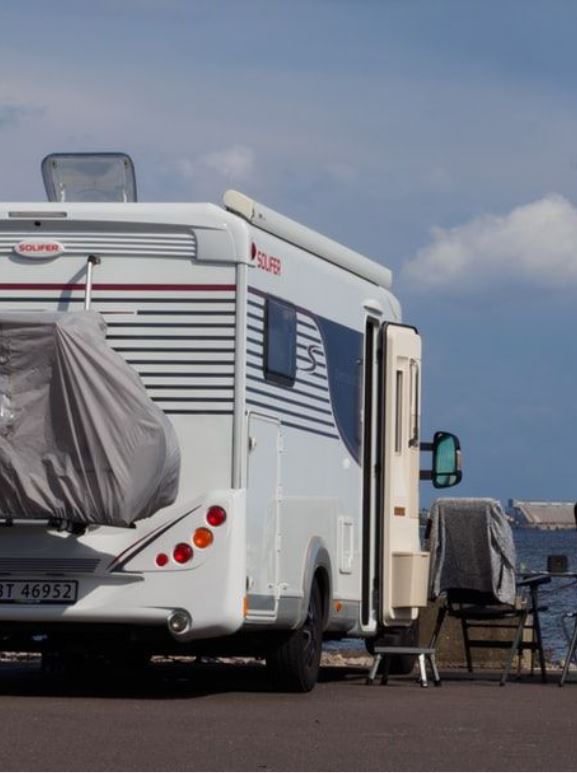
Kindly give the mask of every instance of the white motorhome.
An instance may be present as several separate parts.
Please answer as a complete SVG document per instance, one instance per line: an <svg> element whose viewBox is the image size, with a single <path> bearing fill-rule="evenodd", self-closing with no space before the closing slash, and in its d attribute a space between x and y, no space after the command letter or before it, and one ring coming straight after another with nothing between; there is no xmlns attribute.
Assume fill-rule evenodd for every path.
<svg viewBox="0 0 577 773"><path fill-rule="evenodd" d="M421 342L416 329L401 322L400 305L392 293L389 270L236 192L226 191L223 208L210 204L161 204L136 202L128 157L50 156L43 165L50 202L0 204L0 392L4 391L2 312L98 312L107 323L106 341L139 376L149 397L170 419L180 446L180 481L174 502L128 527L29 517L0 505L0 648L44 651L46 659L75 651L119 654L248 652L264 656L278 685L306 692L316 681L323 638L354 636L374 639L389 630L407 630L426 601L428 555L420 549L418 479L428 477L441 488L460 481L458 440L441 431L429 445L420 443ZM420 472L422 449L434 452L430 471ZM112 181L112 193L96 183Z"/></svg>

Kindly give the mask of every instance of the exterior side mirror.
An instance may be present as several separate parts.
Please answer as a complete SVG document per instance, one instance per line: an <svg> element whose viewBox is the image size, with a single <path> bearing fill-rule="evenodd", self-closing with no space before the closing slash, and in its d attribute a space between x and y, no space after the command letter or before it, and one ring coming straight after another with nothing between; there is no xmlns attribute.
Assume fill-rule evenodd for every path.
<svg viewBox="0 0 577 773"><path fill-rule="evenodd" d="M421 450L432 451L433 456L432 463L432 470L421 471L420 476L421 480L431 480L435 488L448 488L456 485L462 481L461 458L461 451L458 437L451 433L439 431L434 434L433 443L421 443Z"/></svg>

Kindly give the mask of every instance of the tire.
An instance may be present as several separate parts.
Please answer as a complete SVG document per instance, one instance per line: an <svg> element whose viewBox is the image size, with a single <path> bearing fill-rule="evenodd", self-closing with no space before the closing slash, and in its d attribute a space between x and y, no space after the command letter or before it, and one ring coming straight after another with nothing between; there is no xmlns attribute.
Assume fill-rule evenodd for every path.
<svg viewBox="0 0 577 773"><path fill-rule="evenodd" d="M321 593L318 583L316 581L312 586L306 620L303 625L288 635L267 654L267 668L275 689L280 691L304 693L309 692L314 688L318 678L322 648L323 618L323 607Z"/></svg>

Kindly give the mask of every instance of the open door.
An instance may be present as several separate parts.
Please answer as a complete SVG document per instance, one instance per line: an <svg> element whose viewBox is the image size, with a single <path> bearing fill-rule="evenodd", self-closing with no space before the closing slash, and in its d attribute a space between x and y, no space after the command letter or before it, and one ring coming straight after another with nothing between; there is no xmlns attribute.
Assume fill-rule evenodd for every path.
<svg viewBox="0 0 577 773"><path fill-rule="evenodd" d="M415 328L387 322L381 329L381 382L382 420L380 425L381 437L381 478L379 510L380 584L380 622L385 625L402 624L416 618L419 606L426 605L428 573L428 554L420 550L419 523L420 434L421 339Z"/></svg>

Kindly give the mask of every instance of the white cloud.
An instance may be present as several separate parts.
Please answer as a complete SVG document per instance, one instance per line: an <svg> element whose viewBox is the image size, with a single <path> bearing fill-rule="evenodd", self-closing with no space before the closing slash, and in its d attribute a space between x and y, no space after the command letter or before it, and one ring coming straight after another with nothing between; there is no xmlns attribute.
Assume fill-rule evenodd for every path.
<svg viewBox="0 0 577 773"><path fill-rule="evenodd" d="M248 147L241 145L237 145L204 155L199 157L198 162L201 165L206 167L231 180L241 180L251 174L253 170L255 160L253 151Z"/></svg>
<svg viewBox="0 0 577 773"><path fill-rule="evenodd" d="M239 180L245 178L251 174L253 170L255 160L253 151L249 148L241 145L237 145L232 147L216 152L205 155L199 160L204 164L218 173L232 180Z"/></svg>
<svg viewBox="0 0 577 773"><path fill-rule="evenodd" d="M404 267L404 274L416 283L425 286L463 286L481 280L522 279L537 286L560 286L566 283L577 283L577 209L564 197L552 194L534 202L517 207L506 215L482 215L460 226L447 229L438 227L431 230L432 242L417 253L417 256Z"/></svg>

